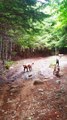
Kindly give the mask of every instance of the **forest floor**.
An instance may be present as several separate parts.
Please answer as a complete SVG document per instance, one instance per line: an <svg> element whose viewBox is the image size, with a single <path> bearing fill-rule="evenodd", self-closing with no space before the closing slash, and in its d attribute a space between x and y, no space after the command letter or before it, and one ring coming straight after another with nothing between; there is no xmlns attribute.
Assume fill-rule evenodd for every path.
<svg viewBox="0 0 67 120"><path fill-rule="evenodd" d="M52 57L48 57L42 58L43 57L31 59L26 59L18 61L17 61L11 66L9 70L7 70L6 77L4 78L3 79L1 75L0 78L0 120L67 120L67 56L64 56L60 58L60 77L57 77L53 75L53 65L56 59L56 56L50 56ZM24 72L23 68L23 64L27 64L28 63L34 63L32 67L32 71L26 72Z"/></svg>

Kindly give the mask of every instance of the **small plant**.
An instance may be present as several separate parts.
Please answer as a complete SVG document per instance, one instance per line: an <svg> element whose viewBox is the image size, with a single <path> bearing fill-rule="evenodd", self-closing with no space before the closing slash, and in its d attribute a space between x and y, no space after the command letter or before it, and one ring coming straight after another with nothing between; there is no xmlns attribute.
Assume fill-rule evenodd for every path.
<svg viewBox="0 0 67 120"><path fill-rule="evenodd" d="M15 62L11 61L7 61L5 64L5 68L7 69L11 68L9 67Z"/></svg>

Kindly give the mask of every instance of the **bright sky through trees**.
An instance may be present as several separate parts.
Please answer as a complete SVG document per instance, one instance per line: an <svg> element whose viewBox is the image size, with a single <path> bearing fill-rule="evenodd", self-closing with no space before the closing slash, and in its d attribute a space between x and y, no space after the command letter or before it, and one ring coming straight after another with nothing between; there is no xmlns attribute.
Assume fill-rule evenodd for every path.
<svg viewBox="0 0 67 120"><path fill-rule="evenodd" d="M43 3L46 3L46 1L44 0L36 0Z"/></svg>

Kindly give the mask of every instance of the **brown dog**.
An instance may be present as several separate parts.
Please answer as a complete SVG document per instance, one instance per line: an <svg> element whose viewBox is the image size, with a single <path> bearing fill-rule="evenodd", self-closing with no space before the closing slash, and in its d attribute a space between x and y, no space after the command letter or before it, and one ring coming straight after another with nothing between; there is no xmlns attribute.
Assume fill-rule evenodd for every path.
<svg viewBox="0 0 67 120"><path fill-rule="evenodd" d="M53 74L57 76L59 76L60 68L58 63L57 62L54 68Z"/></svg>
<svg viewBox="0 0 67 120"><path fill-rule="evenodd" d="M32 66L34 63L31 64L23 65L24 69L24 73L26 69L27 72L32 70Z"/></svg>

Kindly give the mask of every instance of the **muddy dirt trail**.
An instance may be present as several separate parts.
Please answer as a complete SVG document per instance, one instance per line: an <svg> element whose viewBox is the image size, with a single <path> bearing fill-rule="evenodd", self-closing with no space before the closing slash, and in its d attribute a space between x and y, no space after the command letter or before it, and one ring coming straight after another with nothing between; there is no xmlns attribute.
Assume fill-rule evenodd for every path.
<svg viewBox="0 0 67 120"><path fill-rule="evenodd" d="M7 74L7 78L11 80L16 80L20 78L20 79L24 80L33 79L31 80L35 79L40 78L38 79L48 78L53 79L54 75L53 77L53 67L50 65L54 64L55 64L55 63L57 56L51 56L53 57L40 58L30 59L26 59L18 61L12 66ZM67 56L65 56L60 58L59 57L60 65L61 73L62 75L62 70L66 65L67 67ZM30 62L30 64L34 63L32 66L32 71L28 72L24 72L23 67L24 64L29 64Z"/></svg>
<svg viewBox="0 0 67 120"><path fill-rule="evenodd" d="M64 57L60 58L60 77L57 77L53 75L53 68L52 64L55 62L56 56L52 56L52 57L41 58L33 59L26 59L18 61L13 65L12 65L10 69L7 73L7 76L8 80L4 80L7 82L1 82L0 87L0 120L67 120L67 56L62 56ZM23 69L23 64L30 63L31 63L34 62L34 64L32 67L32 71L30 72L24 72ZM34 84L35 83L37 84Z"/></svg>

